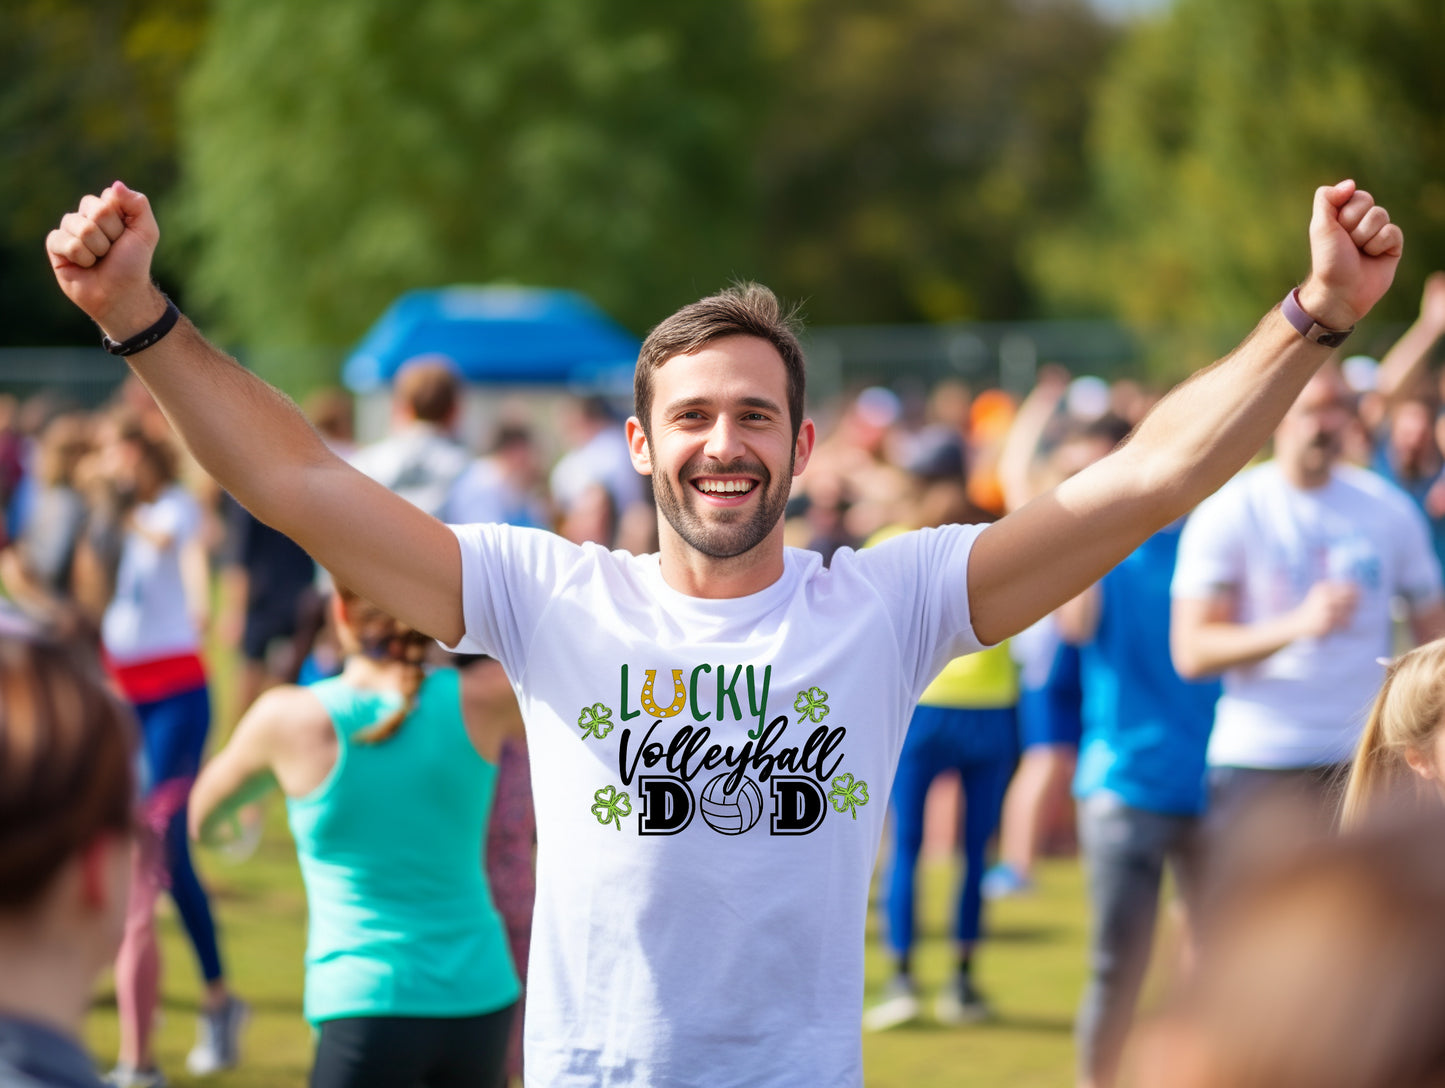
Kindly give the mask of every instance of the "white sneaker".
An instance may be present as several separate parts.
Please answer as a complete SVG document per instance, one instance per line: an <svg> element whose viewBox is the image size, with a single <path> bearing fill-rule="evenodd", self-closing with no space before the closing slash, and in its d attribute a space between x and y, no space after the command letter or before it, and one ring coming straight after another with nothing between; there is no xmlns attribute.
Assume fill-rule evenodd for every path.
<svg viewBox="0 0 1445 1088"><path fill-rule="evenodd" d="M864 1029L871 1032L887 1030L915 1020L920 1016L921 1006L915 990L908 978L898 977L890 983L884 999L878 1004L864 1012L862 1023Z"/></svg>
<svg viewBox="0 0 1445 1088"><path fill-rule="evenodd" d="M239 1061L239 1036L250 1015L249 1004L231 995L224 1006L214 1012L203 1012L198 1020L197 1042L187 1056L186 1063L187 1071L194 1076L204 1076L234 1067Z"/></svg>
<svg viewBox="0 0 1445 1088"><path fill-rule="evenodd" d="M141 1070L128 1064L118 1063L103 1079L103 1083L111 1088L165 1088L167 1081L159 1069Z"/></svg>

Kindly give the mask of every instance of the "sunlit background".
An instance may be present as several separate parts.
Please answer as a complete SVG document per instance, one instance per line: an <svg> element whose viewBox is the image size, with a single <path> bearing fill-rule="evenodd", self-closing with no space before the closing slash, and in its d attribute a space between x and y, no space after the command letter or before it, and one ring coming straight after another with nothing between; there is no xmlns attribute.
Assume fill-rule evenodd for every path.
<svg viewBox="0 0 1445 1088"><path fill-rule="evenodd" d="M55 292L39 250L45 232L76 198L119 177L152 195L164 228L158 275L202 327L294 394L335 381L346 355L398 294L415 287L496 282L577 289L636 335L675 307L736 278L756 278L803 304L821 351L822 379L874 364L891 350L849 335L860 326L901 326L896 355L997 380L1011 323L1086 321L1053 336L1026 323L1021 387L1039 356L1176 376L1229 344L1304 271L1303 233L1313 186L1348 174L1378 193L1410 240L1398 287L1355 343L1367 351L1414 311L1424 273L1445 263L1445 67L1437 62L1445 11L1435 0L907 0L881 5L842 0L656 1L317 0L304 4L227 0L148 0L102 5L16 0L0 14L5 172L0 177L0 347L91 346L93 331ZM78 363L73 358L5 353L3 374ZM919 328L976 331L975 340L905 339Z"/></svg>

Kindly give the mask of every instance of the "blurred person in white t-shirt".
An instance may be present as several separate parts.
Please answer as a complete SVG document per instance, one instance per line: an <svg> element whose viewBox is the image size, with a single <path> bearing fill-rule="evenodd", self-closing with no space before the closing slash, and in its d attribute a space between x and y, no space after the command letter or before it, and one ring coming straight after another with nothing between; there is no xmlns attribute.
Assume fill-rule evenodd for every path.
<svg viewBox="0 0 1445 1088"><path fill-rule="evenodd" d="M1353 421L1353 395L1337 368L1328 365L1309 382L1276 430L1273 460L1243 471L1198 507L1185 524L1173 583L1172 652L1179 674L1190 679L1222 673L1223 685L1208 750L1211 818L1217 823L1262 792L1280 788L1301 791L1318 805L1322 818L1330 819L1367 709L1383 676L1377 659L1391 656L1396 632L1394 601L1402 605L1410 637L1418 644L1445 633L1440 570L1423 516L1404 492L1374 473L1341 462L1342 441Z"/></svg>
<svg viewBox="0 0 1445 1088"><path fill-rule="evenodd" d="M460 408L461 380L452 361L440 355L420 356L402 365L394 381L391 432L386 438L363 447L349 459L356 468L435 517L441 515L451 488L473 459L468 448L453 434Z"/></svg>

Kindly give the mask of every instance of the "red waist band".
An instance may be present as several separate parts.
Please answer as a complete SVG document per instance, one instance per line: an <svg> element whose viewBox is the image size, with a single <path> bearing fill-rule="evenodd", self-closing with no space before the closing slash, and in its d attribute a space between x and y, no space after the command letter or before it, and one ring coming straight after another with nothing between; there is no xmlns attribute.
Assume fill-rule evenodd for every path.
<svg viewBox="0 0 1445 1088"><path fill-rule="evenodd" d="M200 657L193 652L120 666L107 656L106 663L108 670L126 697L134 704L149 703L206 686L205 666Z"/></svg>

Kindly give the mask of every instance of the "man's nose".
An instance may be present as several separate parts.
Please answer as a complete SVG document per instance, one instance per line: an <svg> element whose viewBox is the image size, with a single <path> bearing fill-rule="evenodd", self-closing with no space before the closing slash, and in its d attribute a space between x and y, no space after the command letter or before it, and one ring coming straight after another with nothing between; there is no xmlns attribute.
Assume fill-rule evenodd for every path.
<svg viewBox="0 0 1445 1088"><path fill-rule="evenodd" d="M719 416L710 428L704 450L705 455L716 461L727 462L737 459L743 452L741 434L736 421L724 416Z"/></svg>

